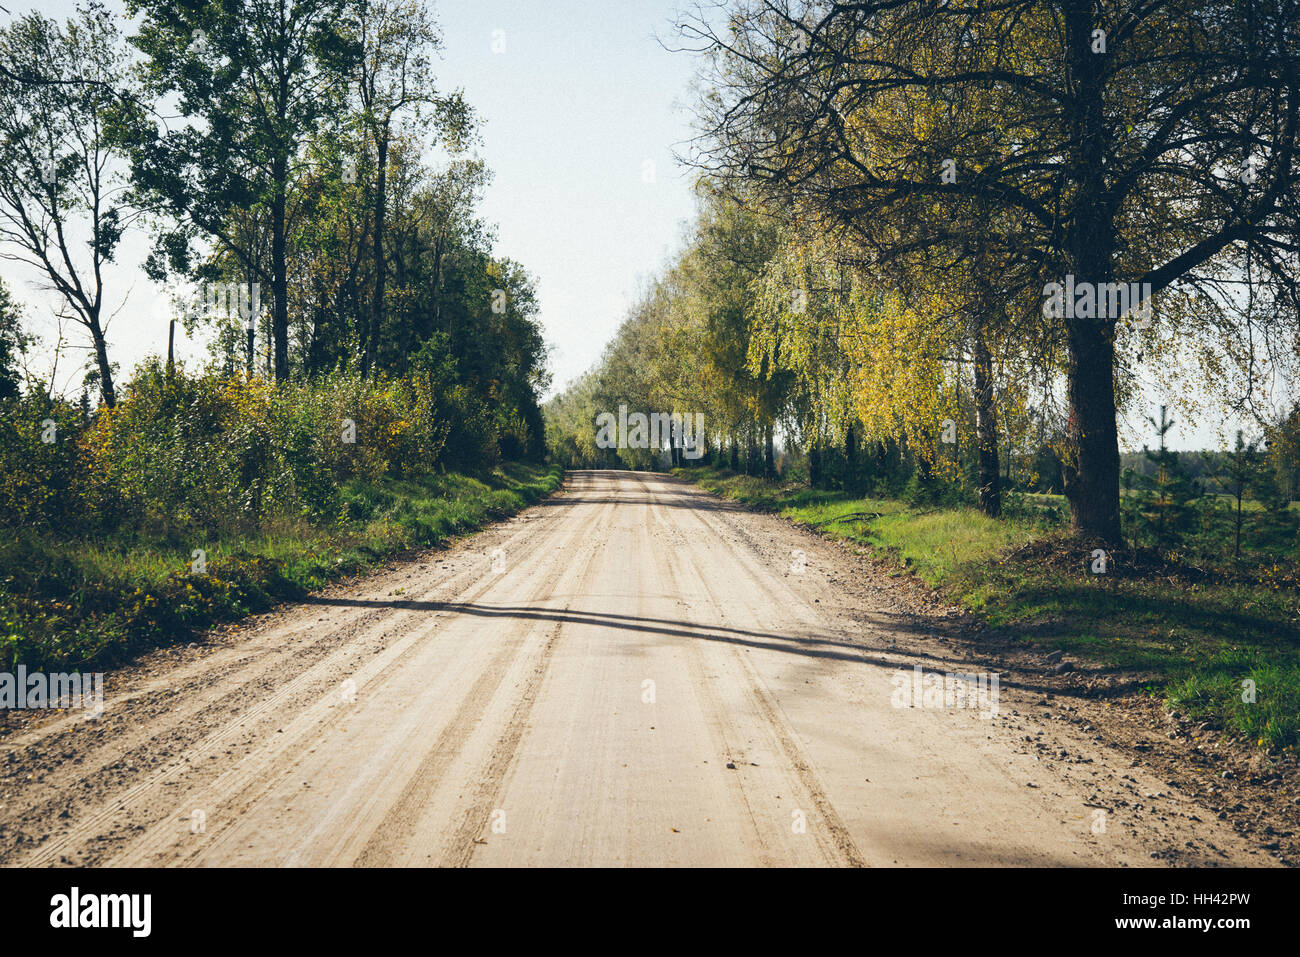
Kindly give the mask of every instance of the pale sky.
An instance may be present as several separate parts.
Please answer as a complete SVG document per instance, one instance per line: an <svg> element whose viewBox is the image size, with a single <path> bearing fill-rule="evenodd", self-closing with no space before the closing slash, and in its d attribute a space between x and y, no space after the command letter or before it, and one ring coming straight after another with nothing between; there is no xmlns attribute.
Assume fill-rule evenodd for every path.
<svg viewBox="0 0 1300 957"><path fill-rule="evenodd" d="M553 394L595 363L636 297L677 247L693 211L692 172L675 164L672 150L692 135L688 110L697 62L691 54L668 52L655 37L672 44L679 0L445 0L433 5L446 40L439 81L443 89L461 88L481 118L481 155L494 175L479 213L497 228L496 254L520 261L537 279L541 320L552 351ZM117 269L110 273L109 311L126 302L109 327L110 348L124 379L141 357L166 351L166 297L137 270L150 243L137 232L125 238ZM53 298L34 284L34 273L0 261L0 273L28 307L28 324L49 339L53 334ZM76 0L4 0L12 13L33 9L62 20L72 12ZM1175 429L1174 448L1217 446L1210 422L1193 429ZM203 342L186 340L178 327L178 357L203 357ZM76 388L81 372L73 372L67 360L55 386ZM1161 402L1157 392L1149 388L1151 415ZM1128 419L1130 429L1143 427L1141 413ZM1142 437L1130 430L1131 445L1140 446ZM109 9L123 10L120 0L108 0Z"/></svg>

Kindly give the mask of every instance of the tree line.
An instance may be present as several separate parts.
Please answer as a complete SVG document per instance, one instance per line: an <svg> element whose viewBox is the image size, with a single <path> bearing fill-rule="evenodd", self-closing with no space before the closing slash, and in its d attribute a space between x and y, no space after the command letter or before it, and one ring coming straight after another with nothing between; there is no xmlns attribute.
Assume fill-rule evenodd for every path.
<svg viewBox="0 0 1300 957"><path fill-rule="evenodd" d="M1213 408L1239 416L1273 447L1278 470L1292 469L1298 366L1300 164L1296 151L1300 96L1300 5L1292 0L1232 2L1117 0L885 0L857 3L735 0L681 24L682 46L701 57L696 139L683 159L700 169L700 216L690 242L633 310L598 367L547 407L552 446L571 461L610 458L586 445L587 411L629 400L708 412L714 457L771 474L774 433L802 458L814 483L907 472L919 485L964 476L985 513L997 515L1013 461L1024 484L1065 493L1074 532L1103 542L1122 543L1119 416L1136 412L1144 381L1173 388L1188 413Z"/></svg>
<svg viewBox="0 0 1300 957"><path fill-rule="evenodd" d="M520 264L493 255L493 230L475 211L490 174L474 153L479 119L460 91L439 89L434 69L443 38L432 13L420 0L203 0L187 3L126 0L137 27L128 37L99 0L89 0L66 24L29 12L0 29L0 255L33 268L60 301L59 318L77 330L90 356L84 386L107 409L118 405L120 388L107 327L115 302L126 294L104 278L129 229L152 237L145 271L161 290L198 289L153 314L161 343L169 321L210 331L210 367L221 376L264 376L280 384L346 374L377 382L420 374L425 385L455 398L462 439L487 454L539 458L544 452L539 399L548 382L533 279ZM54 384L24 366L32 346L9 292L0 291L0 390L52 391Z"/></svg>

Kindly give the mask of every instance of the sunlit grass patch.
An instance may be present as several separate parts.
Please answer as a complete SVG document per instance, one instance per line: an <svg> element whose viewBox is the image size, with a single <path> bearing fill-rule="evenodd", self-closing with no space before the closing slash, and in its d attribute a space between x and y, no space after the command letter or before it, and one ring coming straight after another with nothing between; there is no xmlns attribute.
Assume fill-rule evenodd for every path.
<svg viewBox="0 0 1300 957"><path fill-rule="evenodd" d="M342 507L336 521L326 523L300 516L275 516L254 534L224 536L192 530L155 538L137 535L115 539L56 538L28 532L0 543L0 670L22 662L30 668L102 665L122 661L147 648L184 641L215 622L233 620L303 594L341 576L356 573L409 549L436 545L531 504L560 485L563 473L556 467L513 465L477 476L449 473L416 478L348 482L341 490ZM203 572L195 572L196 549L202 552Z"/></svg>
<svg viewBox="0 0 1300 957"><path fill-rule="evenodd" d="M863 543L940 591L945 597L1044 651L1059 650L1093 666L1151 677L1148 686L1170 705L1268 748L1290 748L1300 742L1300 597L1293 560L1233 561L1223 525L1212 526L1206 538L1225 555L1215 564L1200 555L1197 566L1158 568L1125 575L1091 573L1089 547L1070 538L1057 521L1061 502L1050 495L1027 498L1010 518L992 519L972 508L917 507L895 499L863 498L694 469L679 473L720 494L763 507L829 536ZM1254 682L1255 701L1243 701L1243 682Z"/></svg>

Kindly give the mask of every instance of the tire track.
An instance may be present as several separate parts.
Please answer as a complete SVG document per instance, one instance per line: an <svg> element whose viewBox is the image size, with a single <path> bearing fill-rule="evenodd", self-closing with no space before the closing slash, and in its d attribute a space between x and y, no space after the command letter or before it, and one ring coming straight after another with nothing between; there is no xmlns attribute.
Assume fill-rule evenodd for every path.
<svg viewBox="0 0 1300 957"><path fill-rule="evenodd" d="M187 747L182 756L117 794L97 809L73 821L63 833L45 842L19 863L25 866L49 866L83 847L113 839L115 833L138 826L130 820L133 811L147 814L148 800L188 771L200 766L196 761L215 757L242 738L252 726L299 695L314 697L317 703L307 712L317 724L326 719L331 703L313 688L336 687L339 674L356 676L356 670L339 667L344 661L366 651L358 645L391 636L394 624L400 629L424 620L420 611L361 608L357 617L322 635L307 648L294 650L298 654L316 649L332 638L342 642L319 660L292 676L252 706L227 717L224 724ZM264 662L266 666L251 676L237 672L224 676L228 684L244 679L214 701L210 697L201 710L168 714L165 719L172 726L197 720L205 710L220 710L226 702L247 700L249 683L272 676L281 661L262 662L269 654L256 656L250 669ZM385 668L412 651L419 638L437 624L432 622L431 627L406 636L399 644L379 653ZM450 579L432 581L414 600L423 601L474 574L483 575L471 564ZM506 541L516 542L524 536L546 538L545 530L559 520L559 515L546 518L543 528L530 528L526 522ZM468 599L471 603L497 583L492 581L482 583ZM295 633L295 626L289 622L271 631L270 636ZM172 814L152 820L152 826L167 831L164 822L173 819ZM286 748L294 736L287 734L275 744ZM144 754L157 736L135 748ZM95 770L78 771L83 780ZM109 762L106 758L97 769L102 772ZM310 729L298 726L299 735ZM226 774L235 776L237 768Z"/></svg>
<svg viewBox="0 0 1300 957"><path fill-rule="evenodd" d="M415 820L440 786L447 771L483 719L520 652L542 629L548 632L542 648L529 669L529 677L517 705L486 768L479 775L479 797L467 813L466 822L449 844L454 849L465 843L472 854L474 834L462 842L460 837L470 825L484 794L499 792L499 780L512 757L559 633L561 624L548 627L540 619L512 644L498 653L479 675L453 718L448 722L400 794L371 835L355 861L359 866L380 866L397 860L399 845L412 841ZM581 583L600 549L593 545L580 575L572 575L575 566L553 566L541 585L530 594L529 605L552 596L558 583L568 576ZM575 528L565 544L571 543L583 529ZM614 509L612 502L599 513L602 517ZM505 766L496 771L504 756Z"/></svg>
<svg viewBox="0 0 1300 957"><path fill-rule="evenodd" d="M548 670L549 664L564 627L564 622L558 622L549 629L540 653L530 669L516 705L488 761L477 776L479 782L474 797L459 826L444 844L442 861L449 866L464 867L469 865L473 856L476 838L481 834L506 789L507 777ZM594 541L580 574L574 577L577 584L582 584L590 580L591 567L608 546L604 540ZM608 527L596 517L588 523L588 530ZM571 596L564 604L562 611L567 612L573 607ZM615 504L612 500L601 515L611 513Z"/></svg>
<svg viewBox="0 0 1300 957"><path fill-rule="evenodd" d="M338 707L338 696L322 696L274 737L272 747L256 750L200 792L187 797L185 807L199 806L217 812L254 805L275 787L306 753L307 746L320 740L351 716L351 709ZM420 652L424 640L440 624L425 612L380 610L401 627L409 630L403 637L351 675L358 695L386 674L410 664L409 660ZM174 818L174 811L142 836L138 848L114 863L121 865L142 863L150 856L161 852L174 842L174 835L161 822ZM232 814L215 813L209 816L223 826L187 856L192 859L216 852L238 818ZM504 586L501 578L483 577L480 568L478 580L470 592L456 596L454 603L472 605L491 590ZM549 525L534 529L530 538L545 542L549 539ZM399 772L404 766L399 760L386 767L392 772ZM566 544L576 538L576 531L567 536ZM383 795L383 788L374 788L374 795ZM445 625L454 620L454 616L441 622ZM340 803L340 813L349 806ZM321 827L311 836L319 837Z"/></svg>
<svg viewBox="0 0 1300 957"><path fill-rule="evenodd" d="M734 644L727 643L722 652L743 675L743 685L754 708L783 754L789 769L811 801L824 825L829 842L823 840L820 831L815 835L829 858L839 858L846 864L856 867L869 866L830 799L825 788L794 731L753 667ZM693 578L705 593L719 621L728 621L726 607L710 584L702 566L704 560L693 551L689 560L693 569ZM717 543L724 540L717 529L703 517L701 509L683 510L706 530L705 549L710 552L717 550ZM741 627L758 629L764 626L752 612L752 606L736 602L745 613ZM749 586L761 595L764 589L750 566L745 569ZM690 617L704 630L709 624L700 621L693 606ZM701 660L699 687L709 687L703 676ZM693 651L702 656L698 642L691 642ZM678 574L674 563L670 561L676 583ZM682 590L679 584L675 590L681 595Z"/></svg>
<svg viewBox="0 0 1300 957"><path fill-rule="evenodd" d="M730 759L744 751L740 735L714 691L705 668L704 655L698 639L689 638L685 640L688 672L691 676L691 685L701 703L706 722L715 741L715 753ZM741 775L727 776L726 785L736 807L742 809L753 844L757 850L758 866L769 867L775 863L771 843L767 836L771 828L760 824L757 813L746 792L745 783ZM667 552L667 571L672 588L672 593L686 599L692 595L682 587L681 561L676 548ZM687 612L687 618L695 622L693 605ZM700 571L696 567L694 577L698 580Z"/></svg>

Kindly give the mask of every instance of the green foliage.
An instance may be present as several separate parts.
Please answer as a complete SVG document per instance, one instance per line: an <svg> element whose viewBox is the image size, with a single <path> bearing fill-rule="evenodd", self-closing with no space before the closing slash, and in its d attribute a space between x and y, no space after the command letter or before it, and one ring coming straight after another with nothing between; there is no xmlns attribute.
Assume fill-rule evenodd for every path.
<svg viewBox="0 0 1300 957"><path fill-rule="evenodd" d="M168 535L137 534L58 536L26 529L0 540L0 671L21 662L32 668L91 667L120 662L145 649L184 641L215 622L235 619L296 597L342 575L354 574L407 549L432 546L527 506L559 486L561 471L518 464L474 476L450 473L407 478L351 479L337 490L340 516L331 520L280 515L247 532L205 531L180 540ZM206 574L190 573L191 550L198 542L207 552Z"/></svg>
<svg viewBox="0 0 1300 957"><path fill-rule="evenodd" d="M1293 749L1300 734L1300 669L1292 662L1272 663L1269 656L1254 649L1237 646L1214 655L1198 670L1171 685L1167 692L1168 701L1193 719L1204 721L1214 728L1235 730L1260 747L1272 750Z"/></svg>
<svg viewBox="0 0 1300 957"><path fill-rule="evenodd" d="M18 360L28 341L21 328L21 312L4 281L0 278L0 401L16 398L19 392L19 379Z"/></svg>
<svg viewBox="0 0 1300 957"><path fill-rule="evenodd" d="M1265 432L1267 474L1260 477L1261 500L1289 501L1300 498L1300 403L1296 403L1287 414L1269 425Z"/></svg>
<svg viewBox="0 0 1300 957"><path fill-rule="evenodd" d="M703 414L707 433L703 449L708 456L725 447L744 446L747 468L765 470L776 424L784 405L789 375L752 351L750 314L755 283L764 262L772 254L777 236L774 219L701 186L699 193L700 211L691 243L631 309L596 369L549 403L545 411L548 444L557 460L576 466L655 468L660 461L661 449L597 449L595 415L628 406L629 412Z"/></svg>
<svg viewBox="0 0 1300 957"><path fill-rule="evenodd" d="M78 485L83 471L78 444L84 425L78 406L51 399L41 391L25 396L0 400L0 528L72 527L84 519L76 507Z"/></svg>
<svg viewBox="0 0 1300 957"><path fill-rule="evenodd" d="M449 377L449 366L420 362L409 378L372 380L342 373L276 386L267 380L168 371L154 358L140 365L115 409L103 408L87 423L79 406L50 400L40 393L0 402L0 522L9 528L56 532L92 528L109 535L128 532L176 537L199 531L246 532L277 516L305 516L321 521L339 513L345 482L425 475L449 462L460 467L489 467L496 462L492 425L486 405ZM460 443L447 455L449 435Z"/></svg>
<svg viewBox="0 0 1300 957"><path fill-rule="evenodd" d="M1192 524L1194 500L1200 496L1200 489L1192 481L1178 453L1166 448L1166 438L1174 423L1166 417L1166 408L1161 406L1160 421L1149 420L1156 430L1161 444L1157 450L1144 449L1147 459L1154 467L1154 475L1143 474L1138 477L1142 487L1137 496L1137 506L1133 512L1137 527L1135 534L1152 545L1166 548L1176 543Z"/></svg>

